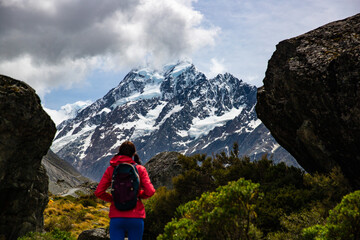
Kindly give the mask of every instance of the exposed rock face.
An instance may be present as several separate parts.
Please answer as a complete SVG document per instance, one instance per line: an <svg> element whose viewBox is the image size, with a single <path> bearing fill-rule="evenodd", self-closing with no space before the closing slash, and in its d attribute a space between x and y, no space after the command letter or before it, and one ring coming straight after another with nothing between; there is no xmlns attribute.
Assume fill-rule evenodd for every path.
<svg viewBox="0 0 360 240"><path fill-rule="evenodd" d="M43 211L46 206L48 199L47 193L48 189L48 177L44 168L41 164L41 159L47 152L50 146L56 130L55 125L50 118L41 107L40 100L33 89L25 83L0 75L0 194L0 239L14 239L30 231L40 231L43 227Z"/></svg>
<svg viewBox="0 0 360 240"><path fill-rule="evenodd" d="M47 154L43 157L42 162L44 166L49 177L49 192L55 195L60 195L64 194L68 191L73 188L79 187L81 185L85 183L91 183L91 180L83 176L72 166L67 162L59 157L53 152L50 149Z"/></svg>
<svg viewBox="0 0 360 240"><path fill-rule="evenodd" d="M169 189L173 189L172 178L180 174L181 172L181 166L178 162L178 157L181 153L173 152L164 152L158 154L149 160L145 165L151 181L155 188L163 186L167 187Z"/></svg>
<svg viewBox="0 0 360 240"><path fill-rule="evenodd" d="M263 122L277 141L294 156L300 165L308 172L329 172L331 168L337 165L341 167L344 174L352 183L355 187L360 188L360 156L359 152L360 142L360 13L349 18L331 23L297 37L280 42L268 64L263 87L258 90L256 110L259 117Z"/></svg>

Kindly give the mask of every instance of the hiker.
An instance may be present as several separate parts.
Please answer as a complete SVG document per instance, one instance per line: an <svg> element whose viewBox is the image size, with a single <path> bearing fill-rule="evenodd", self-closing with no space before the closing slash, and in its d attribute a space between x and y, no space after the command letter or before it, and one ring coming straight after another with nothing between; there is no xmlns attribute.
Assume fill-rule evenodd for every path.
<svg viewBox="0 0 360 240"><path fill-rule="evenodd" d="M111 203L109 214L110 220L110 239L124 240L126 232L129 240L141 240L143 235L144 227L145 209L141 199L145 199L150 197L156 192L150 180L145 167L141 165L141 162L138 155L137 155L135 146L131 141L126 141L120 145L119 152L110 161L110 165L106 170L94 194L99 198L103 200ZM135 207L129 210L119 209L119 199L127 199L132 197L122 196L124 191L121 191L122 195L116 194L110 194L105 191L112 185L113 173L116 175L119 168L124 166L133 171L124 176L135 175L139 179L138 184L138 191L135 197L135 205L129 208ZM112 189L115 188L113 183ZM134 187L136 190L136 185Z"/></svg>

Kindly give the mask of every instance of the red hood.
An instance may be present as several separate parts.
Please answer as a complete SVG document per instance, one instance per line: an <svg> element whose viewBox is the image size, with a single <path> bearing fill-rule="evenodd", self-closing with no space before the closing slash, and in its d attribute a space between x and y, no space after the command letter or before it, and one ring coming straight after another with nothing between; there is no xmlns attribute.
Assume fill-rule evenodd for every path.
<svg viewBox="0 0 360 240"><path fill-rule="evenodd" d="M123 155L117 155L113 157L110 161L110 165L115 167L116 166L120 164L121 163L129 163L133 164L136 162L133 159L127 156Z"/></svg>

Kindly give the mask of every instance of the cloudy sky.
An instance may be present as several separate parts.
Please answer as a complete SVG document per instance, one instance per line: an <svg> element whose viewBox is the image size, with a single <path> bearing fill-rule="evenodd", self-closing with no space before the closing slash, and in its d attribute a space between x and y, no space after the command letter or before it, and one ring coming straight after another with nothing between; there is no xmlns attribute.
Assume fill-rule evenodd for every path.
<svg viewBox="0 0 360 240"><path fill-rule="evenodd" d="M55 110L66 104L82 100L97 100L118 84L131 69L138 66L149 65L156 67L185 58L191 59L197 68L208 76L213 77L218 73L229 72L251 84L261 86L268 61L279 41L299 35L327 23L354 15L360 12L360 4L359 0L186 0L7 0L0 0L0 73L29 83L39 94L45 107Z"/></svg>

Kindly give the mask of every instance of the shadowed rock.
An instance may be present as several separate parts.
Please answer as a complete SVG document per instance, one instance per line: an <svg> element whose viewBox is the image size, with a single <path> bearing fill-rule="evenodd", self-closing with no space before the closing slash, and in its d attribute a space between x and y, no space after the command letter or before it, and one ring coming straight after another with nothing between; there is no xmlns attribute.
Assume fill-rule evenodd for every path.
<svg viewBox="0 0 360 240"><path fill-rule="evenodd" d="M163 152L158 154L149 160L145 165L152 183L156 189L162 186L166 186L169 190L173 188L172 178L180 174L182 169L180 164L178 161L178 157L182 154L175 152Z"/></svg>
<svg viewBox="0 0 360 240"><path fill-rule="evenodd" d="M48 177L44 168L41 164L41 159L47 152L50 146L56 131L55 125L50 118L41 107L40 100L33 89L25 83L0 75L0 194L0 239L16 239L21 236L30 231L41 231L43 227L43 212L48 200Z"/></svg>
<svg viewBox="0 0 360 240"><path fill-rule="evenodd" d="M107 229L102 228L98 228L96 229L86 230L81 233L78 237L78 240L108 240L110 239L109 232L105 230Z"/></svg>
<svg viewBox="0 0 360 240"><path fill-rule="evenodd" d="M269 62L264 81L264 86L258 89L256 110L259 117L263 122L277 141L294 156L300 165L308 172L328 172L335 166L340 166L344 174L356 188L360 188L360 156L359 152L360 142L360 13L355 16L328 24L300 36L280 42Z"/></svg>

